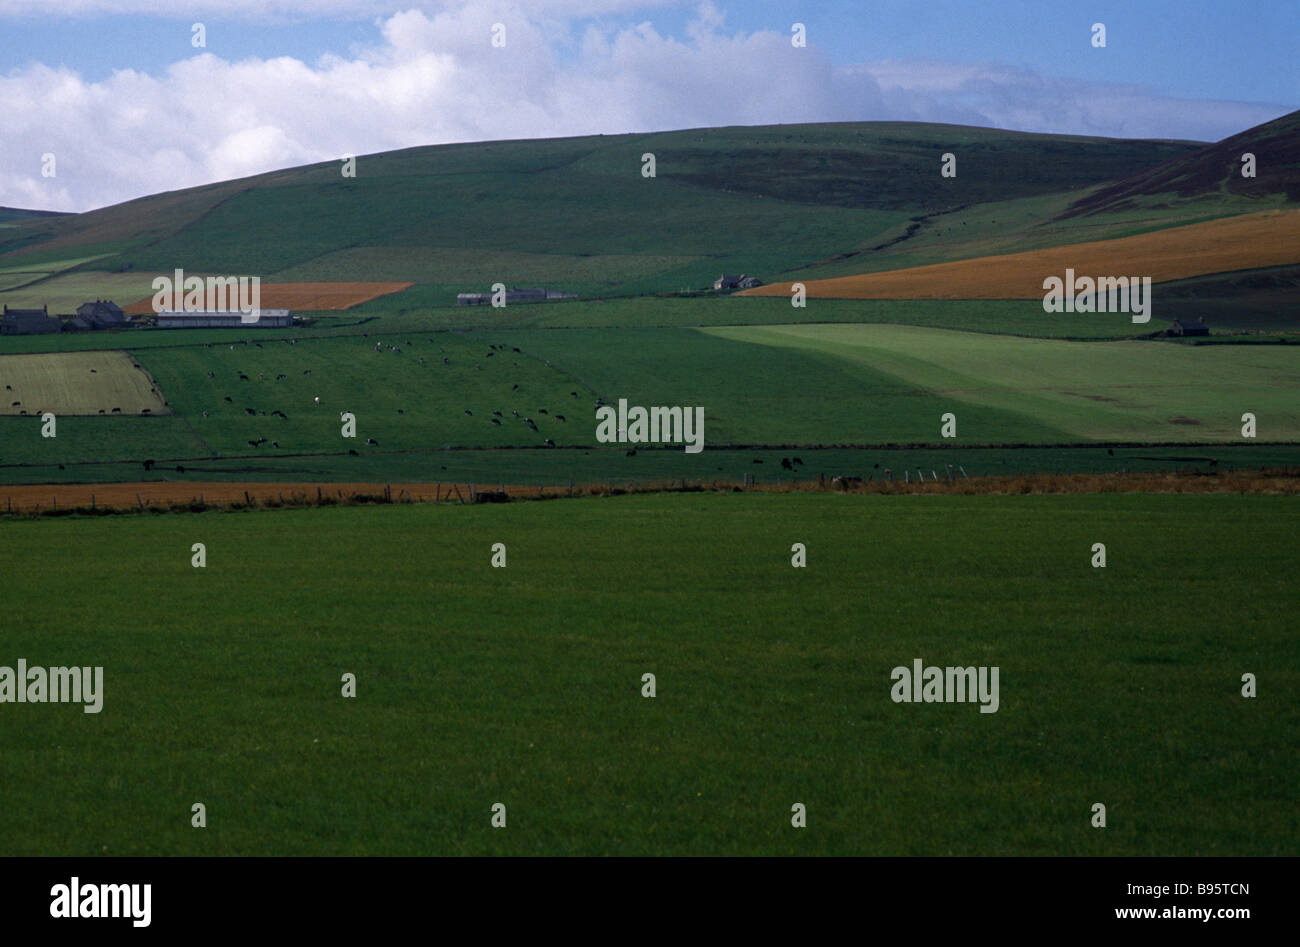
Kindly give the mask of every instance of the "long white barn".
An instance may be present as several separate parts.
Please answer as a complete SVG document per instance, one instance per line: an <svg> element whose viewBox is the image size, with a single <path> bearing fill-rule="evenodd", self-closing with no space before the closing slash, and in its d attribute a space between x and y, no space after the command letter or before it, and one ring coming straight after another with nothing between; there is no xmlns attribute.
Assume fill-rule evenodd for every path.
<svg viewBox="0 0 1300 947"><path fill-rule="evenodd" d="M250 321L244 321L246 313L236 312L194 311L165 311L157 313L157 325L161 328L278 328L291 327L293 323L292 312L287 309L262 309L258 319Z"/></svg>

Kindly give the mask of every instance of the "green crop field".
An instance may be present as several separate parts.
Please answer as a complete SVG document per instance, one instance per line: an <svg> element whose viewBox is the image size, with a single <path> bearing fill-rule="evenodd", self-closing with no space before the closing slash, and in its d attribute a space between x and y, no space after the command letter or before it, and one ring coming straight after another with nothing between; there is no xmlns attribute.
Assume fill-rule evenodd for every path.
<svg viewBox="0 0 1300 947"><path fill-rule="evenodd" d="M330 320L289 338L241 331L25 337L65 347L99 339L149 341L133 353L157 385L175 418L66 418L56 440L35 439L29 418L0 418L0 467L12 481L65 480L69 463L88 481L122 477L122 463L184 465L186 475L263 478L276 472L291 479L454 479L456 470L490 482L541 483L743 476L752 460L778 464L783 456L722 454L727 446L818 449L870 445L918 445L962 449L993 445L1222 444L1192 451L1201 463L1249 442L1241 436L1241 414L1254 413L1259 441L1300 442L1300 411L1293 396L1300 371L1292 346L1272 345L1196 346L1137 341L1083 342L881 324L722 326L707 328L479 329L468 331L393 332L411 323L402 316L336 328ZM679 449L626 456L626 445L594 455L596 399L615 404L700 406L705 409L705 454L683 457ZM859 473L889 455L862 451L826 455L804 474ZM1023 470L1089 470L1076 454L1022 453ZM112 374L89 374L77 359L122 357L115 352L42 355L104 384ZM923 449L884 463L902 469L948 456ZM743 301L677 300L667 310L733 308ZM131 408L87 387L85 410ZM1009 473L1003 452L994 463L976 460L971 471ZM956 415L957 438L941 437L941 417ZM355 415L356 439L342 438L342 413ZM1295 453L1270 448L1250 455L1285 460ZM1117 460L1101 469L1143 469L1145 465ZM17 366L38 356L4 356Z"/></svg>
<svg viewBox="0 0 1300 947"><path fill-rule="evenodd" d="M1 763L0 850L6 855L501 854L1286 855L1297 835L1295 734L1300 706L1283 698L1300 684L1293 498L1229 496L915 497L705 494L580 500L470 507L399 506L248 513L0 521L0 569L16 574L39 562L43 573L8 589L0 664L103 666L103 707L11 705ZM977 703L893 703L890 671L920 658L927 664L999 667L998 711L982 714ZM490 828L490 806L507 806L509 831ZM1259 699L1241 697L1241 674L1258 675ZM790 828L792 804L807 806L807 831ZM1091 545L1107 544L1107 568L1090 567ZM207 807L207 830L190 828L192 804ZM790 567L794 542L807 544L807 568ZM1089 826L1095 802L1108 807L1105 831ZM492 543L507 545L507 567L490 567ZM206 544L206 569L190 566L194 542ZM342 675L356 674L356 698L341 697ZM641 697L645 673L656 675L656 697Z"/></svg>
<svg viewBox="0 0 1300 947"><path fill-rule="evenodd" d="M1217 441L1241 438L1241 415L1246 412L1270 419L1271 437L1290 441L1300 439L1300 402L1294 397L1300 382L1300 364L1292 350L1275 346L1235 346L1220 351L1207 348L1130 342L1092 343L1008 338L915 327L839 325L709 329L708 334L732 341L751 342L820 355L859 366L895 383L926 392L928 403L915 409L920 414L945 401L951 411L973 414L975 423L958 427L958 435L983 443L1041 438L1037 425L1050 425L1055 440ZM905 410L886 399L872 399L889 419L905 417ZM1014 416L1010 424L982 414L986 410ZM932 440L920 431L912 440Z"/></svg>

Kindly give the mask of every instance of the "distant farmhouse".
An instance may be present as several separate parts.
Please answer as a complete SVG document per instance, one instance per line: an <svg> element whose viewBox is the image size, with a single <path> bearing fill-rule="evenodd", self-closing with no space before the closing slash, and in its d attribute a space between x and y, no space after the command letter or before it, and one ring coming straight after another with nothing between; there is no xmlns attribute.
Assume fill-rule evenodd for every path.
<svg viewBox="0 0 1300 947"><path fill-rule="evenodd" d="M546 301L577 298L577 294L563 292L542 288L519 288L513 287L505 290L504 300L507 305L513 303ZM457 297L457 305L490 305L492 301L492 293L460 293Z"/></svg>
<svg viewBox="0 0 1300 947"><path fill-rule="evenodd" d="M238 311L165 311L157 313L157 327L162 328L287 328L293 326L293 316L289 309L261 309L258 318L247 322L243 321L245 314Z"/></svg>
<svg viewBox="0 0 1300 947"><path fill-rule="evenodd" d="M1206 336L1210 334L1209 327L1204 323L1204 319L1202 316L1196 323L1179 320L1175 320L1167 331L1166 335L1180 337L1187 336Z"/></svg>
<svg viewBox="0 0 1300 947"><path fill-rule="evenodd" d="M95 330L125 327L129 324L123 310L111 301L105 300L97 300L93 302L87 302L78 307L75 315L70 318L65 328L80 330Z"/></svg>
<svg viewBox="0 0 1300 947"><path fill-rule="evenodd" d="M61 324L58 319L49 316L47 307L38 310L32 309L11 309L5 304L0 320L0 334L9 335L41 334L61 331Z"/></svg>
<svg viewBox="0 0 1300 947"><path fill-rule="evenodd" d="M762 285L761 281L755 277L739 274L727 274L723 273L713 284L714 290L747 289Z"/></svg>

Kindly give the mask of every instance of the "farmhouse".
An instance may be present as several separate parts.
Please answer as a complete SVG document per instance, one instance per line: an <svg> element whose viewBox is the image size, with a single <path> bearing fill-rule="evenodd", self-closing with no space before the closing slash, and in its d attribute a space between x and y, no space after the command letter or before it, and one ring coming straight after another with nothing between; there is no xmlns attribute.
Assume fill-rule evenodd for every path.
<svg viewBox="0 0 1300 947"><path fill-rule="evenodd" d="M9 335L38 334L57 332L61 330L61 324L59 320L48 315L48 306L39 310L11 309L6 305L0 318L0 334Z"/></svg>
<svg viewBox="0 0 1300 947"><path fill-rule="evenodd" d="M577 294L569 293L543 288L522 288L512 287L504 291L504 302L508 305L512 303L548 301L577 298ZM492 301L492 293L459 293L457 299L457 305L489 305Z"/></svg>
<svg viewBox="0 0 1300 947"><path fill-rule="evenodd" d="M739 274L727 274L723 273L713 284L714 290L741 289L748 289L762 285L761 281L755 277Z"/></svg>
<svg viewBox="0 0 1300 947"><path fill-rule="evenodd" d="M1206 336L1210 335L1209 328L1204 322L1204 318L1202 317L1196 322L1188 322L1176 319L1166 331L1166 335L1179 337L1186 336Z"/></svg>
<svg viewBox="0 0 1300 947"><path fill-rule="evenodd" d="M122 327L127 324L126 316L121 308L109 300L97 300L93 302L86 302L77 308L74 320L78 328L84 327L94 329L101 329Z"/></svg>
<svg viewBox="0 0 1300 947"><path fill-rule="evenodd" d="M292 312L287 309L261 309L256 319L252 317L252 313L213 311L165 311L157 313L157 324L159 328L282 328L292 327L293 322ZM244 321L245 316L250 316L249 321Z"/></svg>

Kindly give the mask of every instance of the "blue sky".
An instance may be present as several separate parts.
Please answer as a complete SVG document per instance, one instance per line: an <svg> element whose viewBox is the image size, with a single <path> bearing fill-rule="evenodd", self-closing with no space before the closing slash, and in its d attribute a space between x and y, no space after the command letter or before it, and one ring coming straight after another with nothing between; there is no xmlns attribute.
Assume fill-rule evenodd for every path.
<svg viewBox="0 0 1300 947"><path fill-rule="evenodd" d="M182 0L0 0L0 204L78 210L148 193L355 153L451 141L805 121L904 120L973 124L1054 133L1216 140L1300 107L1300 0L1250 3L1197 0L988 0L828 0L708 0L685 3L626 0ZM57 180L41 177L35 157L54 153L64 164ZM495 21L508 24L508 49L491 50L486 35ZM794 21L807 25L809 47L795 52L788 41ZM207 27L207 49L192 48L190 25L197 20ZM1089 43L1094 21L1106 24L1106 49ZM142 152L138 143L153 134L159 144Z"/></svg>
<svg viewBox="0 0 1300 947"><path fill-rule="evenodd" d="M719 0L729 29L786 29L795 21L807 24L811 39L842 65L873 59L928 59L962 63L996 62L1025 67L1046 75L1136 84L1169 96L1266 102L1300 108L1300 2L1231 2L1200 0L1135 0L1092 2L932 0L921 2L868 2L864 0ZM59 3L50 0L39 14L0 16L0 72L33 61L75 68L91 81L106 78L114 68L156 69L192 55L187 26L198 16L215 38L237 45L241 55L267 57L287 55L310 61L326 51L347 56L356 44L378 42L377 17L360 6L350 17L317 18L304 11L298 18L268 22L246 16L233 19L199 9L178 15L80 15L58 12ZM681 34L695 7L688 4L650 5L573 21L629 25L648 19L666 33ZM1093 50L1087 42L1094 21L1107 24L1107 50ZM397 2L390 6L395 13L419 4ZM157 4L165 12L181 5Z"/></svg>

